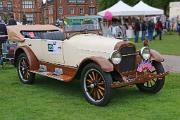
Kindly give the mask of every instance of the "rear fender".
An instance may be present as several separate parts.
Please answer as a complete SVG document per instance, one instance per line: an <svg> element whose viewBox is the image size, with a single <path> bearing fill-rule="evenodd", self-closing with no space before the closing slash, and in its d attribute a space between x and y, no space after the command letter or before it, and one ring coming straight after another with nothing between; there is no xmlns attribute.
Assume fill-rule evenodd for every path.
<svg viewBox="0 0 180 120"><path fill-rule="evenodd" d="M14 62L16 67L18 66L16 66L18 58L20 54L25 53L28 59L29 64L30 68L30 70L35 70L39 69L39 61L33 52L29 47L25 46L22 46L18 48L17 49L15 52L15 61Z"/></svg>

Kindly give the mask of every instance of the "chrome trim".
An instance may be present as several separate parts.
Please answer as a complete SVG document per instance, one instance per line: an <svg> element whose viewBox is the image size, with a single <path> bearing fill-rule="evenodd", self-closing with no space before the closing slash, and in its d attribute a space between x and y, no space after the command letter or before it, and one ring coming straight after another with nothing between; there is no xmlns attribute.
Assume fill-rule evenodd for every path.
<svg viewBox="0 0 180 120"><path fill-rule="evenodd" d="M138 55L138 53L132 53L134 54L130 54L122 55L122 57L130 56L137 55Z"/></svg>

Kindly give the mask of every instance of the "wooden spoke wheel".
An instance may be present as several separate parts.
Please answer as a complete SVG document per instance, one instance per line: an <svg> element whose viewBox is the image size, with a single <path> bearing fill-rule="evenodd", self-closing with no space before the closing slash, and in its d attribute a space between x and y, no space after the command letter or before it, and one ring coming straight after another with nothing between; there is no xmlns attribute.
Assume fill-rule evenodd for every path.
<svg viewBox="0 0 180 120"><path fill-rule="evenodd" d="M93 98L92 99L96 101L99 100L103 99L105 92L105 84L103 79L101 75L98 71L94 69L90 69L86 75L88 76L85 76L85 80L84 83L85 85L83 86L87 87L84 89L86 89L89 96Z"/></svg>
<svg viewBox="0 0 180 120"><path fill-rule="evenodd" d="M88 64L83 70L81 77L82 83L81 83L84 95L87 101L92 104L102 106L106 105L109 101L111 96L111 87L112 79L110 74L108 73L103 72L99 66L93 63L89 64Z"/></svg>
<svg viewBox="0 0 180 120"><path fill-rule="evenodd" d="M156 83L158 79L154 78L156 79L151 79L151 80L144 83L144 86L148 88L150 88L156 85ZM157 74L157 70L155 69L151 71L148 72L155 74Z"/></svg>
<svg viewBox="0 0 180 120"><path fill-rule="evenodd" d="M163 88L165 80L165 77L162 78L154 79L153 79L144 83L140 84L137 84L138 89L143 92L153 93L157 93L158 92ZM158 62L154 61L152 62L153 68L154 69L150 71L150 73L157 74L164 73L164 69L162 64Z"/></svg>
<svg viewBox="0 0 180 120"><path fill-rule="evenodd" d="M27 56L23 53L24 54L22 54L18 57L17 66L17 70L20 81L25 84L29 84L33 83L35 76L35 74L30 72L29 69L29 65Z"/></svg>

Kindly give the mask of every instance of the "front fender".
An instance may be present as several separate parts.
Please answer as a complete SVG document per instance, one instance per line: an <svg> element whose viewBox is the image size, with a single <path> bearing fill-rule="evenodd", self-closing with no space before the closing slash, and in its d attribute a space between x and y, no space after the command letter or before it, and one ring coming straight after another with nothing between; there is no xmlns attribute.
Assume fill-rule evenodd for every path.
<svg viewBox="0 0 180 120"><path fill-rule="evenodd" d="M108 59L101 57L92 56L92 57L87 58L82 61L79 67L80 68L82 68L86 65L91 62L93 62L99 65L104 72L112 72L114 70L114 66L113 65Z"/></svg>
<svg viewBox="0 0 180 120"><path fill-rule="evenodd" d="M155 50L151 49L150 52L151 56L151 60L159 62L163 62L164 60L164 59L160 53Z"/></svg>

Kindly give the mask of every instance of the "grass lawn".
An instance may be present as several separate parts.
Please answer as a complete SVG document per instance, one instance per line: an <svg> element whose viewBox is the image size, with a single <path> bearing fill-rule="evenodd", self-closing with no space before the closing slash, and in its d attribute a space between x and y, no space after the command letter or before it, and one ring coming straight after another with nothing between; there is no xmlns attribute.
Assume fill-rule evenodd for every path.
<svg viewBox="0 0 180 120"><path fill-rule="evenodd" d="M36 81L34 85L24 85L20 83L16 72L14 68L10 68L12 69L2 70L0 68L0 120L180 120L180 93L180 74L170 74L167 78L165 86L160 93L154 95L150 94L146 94L138 91L136 87L116 89L113 90L113 94L111 102L105 107L98 107L91 105L85 101L82 95L81 89L78 81L70 83L65 83L39 76L38 76Z"/></svg>
<svg viewBox="0 0 180 120"><path fill-rule="evenodd" d="M179 55L180 57L180 36L176 33L168 33L164 35L163 34L162 40L159 40L159 38L155 38L157 39L153 41L150 43L150 48L154 49L158 51L162 54L175 55ZM139 38L139 43L137 44L138 48L141 48L143 45L140 39ZM132 39L131 41L133 41Z"/></svg>

